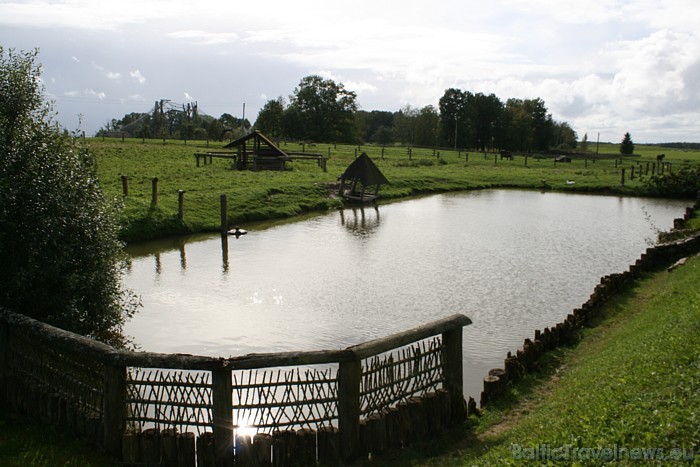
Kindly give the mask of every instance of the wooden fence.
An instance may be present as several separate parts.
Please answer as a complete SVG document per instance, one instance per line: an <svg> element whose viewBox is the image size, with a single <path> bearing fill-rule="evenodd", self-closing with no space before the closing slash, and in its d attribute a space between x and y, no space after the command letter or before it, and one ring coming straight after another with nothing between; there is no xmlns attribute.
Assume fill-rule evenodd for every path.
<svg viewBox="0 0 700 467"><path fill-rule="evenodd" d="M125 464L200 465L248 465L335 464L412 442L465 418L462 364L462 328L472 322L466 316L459 314L380 339L339 350L258 354L229 358L123 351L0 308L0 401L11 410L52 423L71 434L101 446Z"/></svg>

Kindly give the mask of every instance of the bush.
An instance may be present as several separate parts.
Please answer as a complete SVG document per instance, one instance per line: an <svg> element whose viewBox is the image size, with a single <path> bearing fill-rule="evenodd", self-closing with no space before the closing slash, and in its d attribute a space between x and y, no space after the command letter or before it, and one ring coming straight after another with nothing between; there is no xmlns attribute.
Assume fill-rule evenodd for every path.
<svg viewBox="0 0 700 467"><path fill-rule="evenodd" d="M657 196L683 198L695 198L700 190L700 166L694 166L690 167L684 167L676 172L653 176L644 182L649 193Z"/></svg>
<svg viewBox="0 0 700 467"><path fill-rule="evenodd" d="M12 49L7 52L0 45L0 256L3 260L3 277L0 283L0 305L67 330L114 343L122 342L121 329L126 318L135 311L139 303L121 289L120 257L123 247L118 240L114 209L103 196L95 172L93 156L79 146L78 140L53 123L51 106L43 103L43 91L40 84L40 66L34 64L38 52L16 54Z"/></svg>

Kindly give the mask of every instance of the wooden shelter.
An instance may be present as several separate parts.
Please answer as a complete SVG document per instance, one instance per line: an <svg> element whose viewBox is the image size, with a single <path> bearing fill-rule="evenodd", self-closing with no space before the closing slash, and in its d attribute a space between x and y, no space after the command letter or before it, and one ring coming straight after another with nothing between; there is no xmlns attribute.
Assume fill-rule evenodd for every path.
<svg viewBox="0 0 700 467"><path fill-rule="evenodd" d="M390 183L370 158L364 151L359 157L352 162L340 177L340 184L339 195L344 197L347 201L363 203L372 202L376 200L379 196L379 190L382 184ZM346 190L346 183L350 185Z"/></svg>
<svg viewBox="0 0 700 467"><path fill-rule="evenodd" d="M237 169L242 170L246 169L261 170L269 169L274 170L284 170L286 167L286 162L291 159L290 155L281 149L268 138L256 129L255 131L234 141L224 146L224 149L236 149L235 165Z"/></svg>

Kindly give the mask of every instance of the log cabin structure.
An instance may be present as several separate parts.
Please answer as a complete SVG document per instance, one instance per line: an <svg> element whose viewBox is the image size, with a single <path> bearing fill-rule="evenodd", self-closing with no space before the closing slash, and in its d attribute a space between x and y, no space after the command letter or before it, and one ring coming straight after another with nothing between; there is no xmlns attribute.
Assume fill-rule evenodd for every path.
<svg viewBox="0 0 700 467"><path fill-rule="evenodd" d="M359 157L352 162L340 177L340 182L339 195L345 198L347 202L368 203L376 201L379 196L379 190L382 184L390 183L365 152L363 152ZM345 189L347 184L349 184L349 188Z"/></svg>

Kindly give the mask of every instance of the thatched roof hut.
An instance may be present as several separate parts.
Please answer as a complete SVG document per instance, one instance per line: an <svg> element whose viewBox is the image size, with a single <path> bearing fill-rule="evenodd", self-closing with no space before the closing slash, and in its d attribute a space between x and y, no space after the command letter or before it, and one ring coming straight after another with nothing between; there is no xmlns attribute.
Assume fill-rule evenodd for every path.
<svg viewBox="0 0 700 467"><path fill-rule="evenodd" d="M381 185L389 183L384 175L364 151L359 157L352 162L340 177L340 184L339 195L349 201L362 203L375 201L379 197L378 193ZM350 186L346 190L346 185Z"/></svg>

